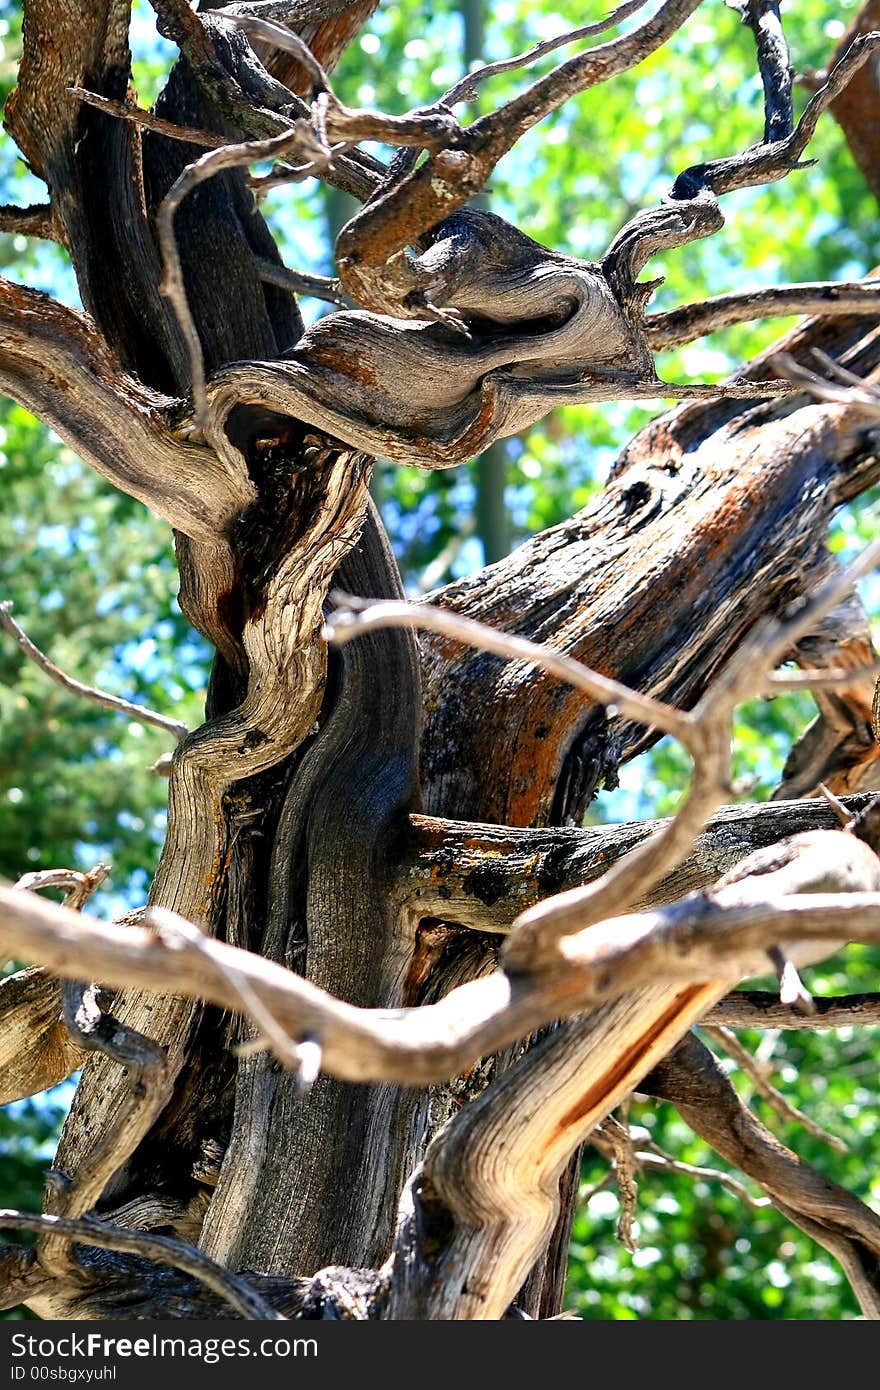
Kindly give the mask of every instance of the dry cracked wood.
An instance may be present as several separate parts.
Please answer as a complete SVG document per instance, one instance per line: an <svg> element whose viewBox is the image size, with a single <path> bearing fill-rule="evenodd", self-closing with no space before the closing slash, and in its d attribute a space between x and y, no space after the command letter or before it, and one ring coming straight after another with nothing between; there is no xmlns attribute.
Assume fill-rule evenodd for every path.
<svg viewBox="0 0 880 1390"><path fill-rule="evenodd" d="M4 892L0 936L40 955L63 975L88 971L116 983L133 977L163 987L169 950L178 952L180 987L229 1006L241 1000L236 976L244 972L296 1037L306 1031L321 1040L327 1067L348 1075L418 1078L447 1074L504 1040L520 1036L528 1019L574 1013L580 1016L550 1036L465 1108L433 1142L405 1206L383 1306L383 1316L498 1317L507 1306L556 1218L554 1190L570 1151L725 991L729 982L755 970L773 939L803 944L808 960L823 956L843 936L876 937L880 863L872 850L840 831L814 833L748 859L715 893L679 903L664 929L656 914L608 923L572 938L566 973L505 988L503 978L463 987L456 1002L400 1012L351 1009L269 963L204 938L198 949L170 917L156 922L156 934L87 924L63 909ZM584 1016L584 1002L605 992L610 1001ZM462 1033L458 1048L449 1035L457 1006ZM699 983L701 976L717 971L720 981ZM774 1194L784 1203L788 1184L781 1183ZM672 983L676 960L685 971Z"/></svg>
<svg viewBox="0 0 880 1390"><path fill-rule="evenodd" d="M395 892L411 913L484 932L506 933L520 912L549 896L598 879L611 866L656 832L659 822L647 821L607 826L518 828L481 823L458 822L414 815L400 841L394 869ZM747 855L803 830L838 827L839 817L825 799L722 807L697 837L689 855L633 906L646 907L666 903L714 882ZM872 802L868 794L844 802L853 816Z"/></svg>
<svg viewBox="0 0 880 1390"><path fill-rule="evenodd" d="M291 296L264 276L277 254L239 173L226 170L177 215L185 281L209 377L212 419L206 445L184 440L174 404L190 386L187 347L160 290L153 231L156 212L190 157L185 147L70 99L72 85L124 101L128 61L122 3L53 6L28 0L21 85L11 113L23 150L51 184L53 217L73 256L84 301L108 346L80 321L27 299L12 302L4 387L37 409L116 482L148 500L177 527L184 610L219 649L205 726L182 745L171 778L169 840L150 899L197 920L235 945L204 941L199 996L239 1013L244 1000L215 963L236 946L266 950L265 977L287 998L292 986L279 961L303 969L287 1020L296 1034L326 1017L319 985L345 996L330 1013L354 1029L342 1074L382 1081L417 1054L434 1019L452 1015L452 1034L415 1078L435 1081L553 1016L497 980L472 982L456 1024L456 1000L406 1015L415 1046L382 1048L387 1013L367 1027L355 1006L366 993L382 1013L422 985L415 921L371 871L388 857L396 820L411 808L421 701L410 634L396 634L369 658L344 661L325 700L321 610L332 572L387 594L397 583L374 517L367 518L363 553L348 560L365 507L366 447L437 466L566 399L657 391L648 353L628 314L641 255L719 225L706 189L679 186L675 205L624 230L601 271L545 252L510 229L503 306L490 270L497 226L453 217L419 247L425 271L473 335L467 340L451 323L403 324L368 312L344 316L303 338ZM635 465L586 524L548 537L505 573L525 631L578 646L585 622L595 628L602 658L602 621L619 623L617 671L687 704L760 615L807 585L832 507L869 484L877 468L857 408L809 407L791 394L783 406L758 407L745 422L735 401L683 412L651 434L658 456L639 478ZM392 1119L386 1095L321 1081L305 1123L295 1083L252 1055L233 1062L221 1049L241 1036L192 999L129 994L120 1015L165 1046L174 1099L136 1150L153 1112L142 1109L120 1149L104 1202L154 1212L154 1185L174 1188L183 1223L199 1220L209 1201L192 1165L194 1136L206 1114L229 1141L204 1239L224 1257L289 1274L301 1258L310 1274L326 1247L372 1260L387 1251L398 1178L420 1154L432 1097L406 1095ZM498 750L475 770L468 739L479 739L480 683L466 691L474 729L452 715L463 669L434 656L424 753L433 811L482 819L557 819L571 812L616 752L584 706L554 693L536 718L527 682L515 679L520 708L493 689L514 753L487 802ZM260 65L239 29L176 0L156 0L156 10L184 53L158 106L163 120L247 136L272 135L301 112L278 80L278 53ZM687 492L698 518L679 613L698 595L697 576L717 579L717 613L687 653L672 650L649 620L646 595L608 591L604 578L628 551L668 614ZM89 1063L59 1155L77 1205L95 1201L111 1173L96 1166L88 1134L112 1124L130 1091L103 1057ZM479 135L494 158L517 119L526 125L573 88L634 58L693 7L692 0L669 0L633 44L572 60ZM666 1031L647 1021L626 1083L707 1001L687 983ZM369 7L338 4L316 44L326 60ZM536 1252L554 1201L540 1198L540 1216L507 1264L517 1277ZM372 193L379 173L353 153L339 158L340 180ZM429 974L428 990L486 968L485 958L461 956ZM581 1110L546 1151L546 1183L587 1122ZM745 533L736 512L753 490L758 520L755 559L744 574ZM131 415L151 449L149 472L136 473L123 446ZM407 398L427 374L442 409L420 422ZM86 393L72 422L61 408L65 389L74 400L94 365L100 390L94 413ZM35 360L25 361L15 317L22 303L33 316ZM770 548L782 516L798 508L785 563ZM350 1186L333 1225L313 1216L343 1179ZM391 1127L396 1156L391 1177L368 1161ZM363 969L327 927L341 923L365 949ZM480 283L468 278L466 250L487 234ZM375 206L354 231L367 260L378 223ZM485 618L494 575L476 579L470 599ZM728 450L717 465L693 443L715 433ZM843 352L861 336L853 324L821 340ZM427 232L417 171L403 192ZM504 1032L480 1031L480 1018L509 1007ZM538 606L522 602L522 584L542 569ZM762 397L771 392L764 375L727 393ZM171 461L184 460L208 480L202 494ZM490 1103L474 1111L475 1133L497 1121ZM770 452L785 447L791 462L771 477ZM576 1089L582 1080L562 1049L554 1055ZM626 754L651 736L621 728ZM712 173L720 191L733 184L725 162ZM67 943L81 973L85 935ZM871 339L851 363L873 367ZM356 815L345 815L353 785L362 789ZM117 431L113 451L99 448L104 428ZM554 1115L531 1117L539 1140ZM462 179L461 163L450 157L444 177ZM628 1009L623 1032L631 1038L638 1010ZM633 670L637 636L649 657ZM748 176L776 177L759 159ZM43 356L61 377L39 378ZM324 1131L346 1136L334 1153ZM151 949L134 931L127 945Z"/></svg>
<svg viewBox="0 0 880 1390"><path fill-rule="evenodd" d="M802 395L777 404L743 407L734 402L682 405L649 426L624 450L603 493L587 509L525 544L490 570L433 594L430 600L507 632L523 633L626 683L688 709L710 672L720 667L758 617L794 599L824 562L823 534L835 508L878 476L871 420L841 407L820 407ZM456 817L518 825L577 818L603 780L613 786L616 766L652 741L646 728L612 717L535 667L465 650L448 638L424 636L426 700L432 712L422 751L426 809L441 816L454 805ZM873 332L863 338L857 322L815 320L784 340L795 356L821 345L870 370L877 362L879 345ZM701 614L701 654L697 663L684 658L667 634L685 627ZM492 734L499 720L507 732L500 743ZM464 707L474 712L464 727L458 713ZM767 373L761 360L750 371Z"/></svg>

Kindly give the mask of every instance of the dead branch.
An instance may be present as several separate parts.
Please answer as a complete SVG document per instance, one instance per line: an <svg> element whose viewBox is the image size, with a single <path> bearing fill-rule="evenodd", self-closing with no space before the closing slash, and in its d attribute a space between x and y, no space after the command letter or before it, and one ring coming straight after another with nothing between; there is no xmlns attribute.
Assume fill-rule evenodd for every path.
<svg viewBox="0 0 880 1390"><path fill-rule="evenodd" d="M830 577L796 613L785 620L761 623L744 643L715 684L708 689L689 716L688 734L682 741L694 760L694 775L687 794L670 825L611 870L602 881L601 893L605 912L617 911L654 885L659 877L685 856L706 820L723 802L730 779L731 719L736 704L781 661L802 634L810 631L825 613L833 609L859 576L870 571L880 558L880 544L868 548L852 568ZM557 898L552 905L539 905L525 913L505 945L505 961L518 967L538 959L546 949L552 955L550 942L594 919L598 898L594 885ZM551 923L543 950L540 942L547 924Z"/></svg>
<svg viewBox="0 0 880 1390"><path fill-rule="evenodd" d="M827 376L821 376L797 362L789 354L777 353L773 359L775 369L797 386L823 402L843 404L856 403L863 407L867 415L874 418L880 417L880 393L870 381L860 379L842 369L823 354L815 354L819 363L836 380L829 380Z"/></svg>
<svg viewBox="0 0 880 1390"><path fill-rule="evenodd" d="M151 0L158 17L159 32L176 44L189 63L196 80L232 128L251 140L262 140L291 131L297 122L310 122L313 116L309 106L269 73L254 55L244 35L220 13L192 11L184 0ZM384 164L364 151L340 152L322 173L326 181L364 200L374 192L386 172Z"/></svg>
<svg viewBox="0 0 880 1390"><path fill-rule="evenodd" d="M178 435L171 424L177 402L150 390L123 371L87 319L36 291L0 280L0 388L56 431L85 462L123 491L139 499L183 533L217 546L230 520L254 500L255 492L242 460L227 448L221 456Z"/></svg>
<svg viewBox="0 0 880 1390"><path fill-rule="evenodd" d="M867 549L852 568L829 577L810 601L786 621L760 624L691 713L684 714L656 704L603 679L556 654L506 634L497 634L447 611L432 612L427 605L370 604L335 630L347 640L371 624L398 622L442 630L465 642L515 657L527 657L570 681L575 674L581 687L603 703L641 710L635 717L674 731L694 760L694 778L674 820L607 872L599 883L572 890L522 913L503 949L506 968L520 970L552 961L556 946L567 933L579 931L601 916L615 916L684 859L709 816L723 803L730 783L731 719L735 706L749 695L784 658L801 635L810 631L847 593L857 578L874 567L880 557L880 542Z"/></svg>
<svg viewBox="0 0 880 1390"><path fill-rule="evenodd" d="M380 311L394 303L396 313L424 309L416 263L400 255L442 218L448 218L482 187L500 157L534 124L575 92L613 76L642 59L679 27L695 4L663 5L653 19L626 36L568 61L517 98L470 125L457 147L441 151L388 189L353 218L337 240L337 258L343 286L361 304ZM631 326L642 317L648 287L636 288L636 278L652 254L715 232L723 223L715 198L733 189L782 178L794 168L814 132L820 114L866 60L880 36L868 34L856 42L833 71L825 87L813 97L796 129L791 130L790 74L780 28L773 22L772 7L762 6L746 15L756 34L764 90L765 128L774 138L740 154L694 166L677 177L669 196L659 207L639 213L615 238L602 261L602 271L624 308ZM456 307L455 293L445 296Z"/></svg>
<svg viewBox="0 0 880 1390"><path fill-rule="evenodd" d="M603 354L609 345L593 315L609 313L608 332L620 333L620 311L610 302L596 304L594 276L565 269L559 291L569 290L584 308L564 325L549 332L542 343L521 324L508 336L476 342L445 322L424 322L437 315L430 306L419 309L420 322L401 323L380 314L342 314L322 316L281 360L237 363L216 371L207 384L210 438L220 438L230 413L239 405L269 405L365 452L409 466L442 470L461 465L499 439L519 432L561 405L618 400L766 400L793 394L792 384L782 379L760 381L737 378L714 384L665 382L646 367L644 375L598 366L584 367L584 355ZM525 357L570 360L571 368L560 367L559 378L515 376L508 370ZM484 288L488 299L496 288L491 275Z"/></svg>
<svg viewBox="0 0 880 1390"><path fill-rule="evenodd" d="M877 1277L877 1257L880 1250L880 1218L859 1198L823 1175L779 1143L742 1102L712 1053L692 1033L640 1083L639 1090L672 1102L685 1122L728 1162L757 1182L780 1212L838 1258L868 1318L880 1318L880 1289Z"/></svg>
<svg viewBox="0 0 880 1390"><path fill-rule="evenodd" d="M814 134L820 117L846 87L851 79L876 51L880 41L880 32L871 32L857 37L830 72L824 86L813 95L793 131L784 138L754 147L742 154L708 162L700 167L699 179L717 195L738 189L781 179L798 164ZM680 192L684 192L684 184L695 177L694 171L686 171L679 179Z"/></svg>
<svg viewBox="0 0 880 1390"><path fill-rule="evenodd" d="M840 1138L830 1133L795 1106L773 1086L756 1060L729 1029L721 1025L703 1023L703 1031L718 1042L752 1083L756 1091L783 1121L798 1125L808 1133L840 1152L848 1153L848 1145Z"/></svg>
<svg viewBox="0 0 880 1390"><path fill-rule="evenodd" d="M156 910L144 920L156 923L153 931L132 927L123 932L0 888L0 943L21 958L39 960L67 979L89 975L117 988L132 984L161 993L173 977L176 992L234 1011L242 1009L242 978L290 1039L313 1038L323 1047L323 1070L347 1079L426 1084L460 1074L480 1058L550 1022L665 978L679 991L693 981L725 977L732 981L767 971L767 948L775 941L799 944L797 953L815 961L849 940L879 942L880 869L872 850L844 832L818 832L796 847L775 883L760 872L753 891L763 896L749 903L738 883L708 899L700 894L670 907L600 923L562 943L565 966L554 974L535 979L509 978L500 972L457 988L437 1004L392 1012L347 1005L279 966L207 937L194 949L190 925ZM802 889L785 895L785 886Z"/></svg>
<svg viewBox="0 0 880 1390"><path fill-rule="evenodd" d="M432 917L481 932L508 933L516 917L526 908L550 895L594 881L668 822L644 821L597 827L510 827L412 815L395 862L392 893L404 910L418 917ZM709 885L751 853L803 831L838 828L843 822L825 799L783 801L724 807L708 821L686 858L633 905L639 909L662 905ZM872 799L868 794L841 801L846 828Z"/></svg>
<svg viewBox="0 0 880 1390"><path fill-rule="evenodd" d="M331 278L293 270L283 265L257 258L257 267L261 280L265 283L273 284L294 294L300 294L313 297L343 307L345 303L338 279Z"/></svg>
<svg viewBox="0 0 880 1390"><path fill-rule="evenodd" d="M174 140L203 146L209 149L224 147L230 142L215 132L202 128L182 126L129 103L114 100L81 87L74 86L69 89L71 94L86 104L109 115L139 125L148 130Z"/></svg>
<svg viewBox="0 0 880 1390"><path fill-rule="evenodd" d="M634 1221L638 1202L637 1167L633 1140L628 1121L629 1096L619 1105L618 1116L608 1115L597 1128L594 1139L604 1140L607 1154L613 1166L619 1194L620 1208L616 1232L617 1238L631 1254L639 1248L634 1232Z"/></svg>
<svg viewBox="0 0 880 1390"><path fill-rule="evenodd" d="M851 685L856 681L877 676L880 672L880 658L878 660L852 670L841 669L823 670L805 670L797 674L773 673L767 678L767 694L773 694L790 691L813 690L828 690L837 689Z"/></svg>
<svg viewBox="0 0 880 1390"><path fill-rule="evenodd" d="M788 315L877 314L880 283L870 280L865 282L814 282L768 287L720 295L668 311L645 315L645 331L652 351L663 351L691 342L700 337L746 321Z"/></svg>
<svg viewBox="0 0 880 1390"><path fill-rule="evenodd" d="M64 234L58 223L54 209L50 204L19 207L8 205L0 206L0 232L11 236L20 235L33 237L64 243Z"/></svg>
<svg viewBox="0 0 880 1390"><path fill-rule="evenodd" d="M80 911L87 901L106 879L110 871L110 864L98 864L88 872L66 869L41 870L33 871L19 877L15 884L17 890L36 892L51 888L65 888L64 906Z"/></svg>
<svg viewBox="0 0 880 1390"><path fill-rule="evenodd" d="M697 1181L711 1182L723 1187L742 1202L750 1210L764 1209L772 1205L769 1198L755 1197L740 1180L730 1173L701 1165L692 1164L676 1158L653 1141L643 1130L633 1137L633 1163L638 1171L652 1170L662 1173L677 1173ZM590 1144L604 1154L606 1149L603 1143L603 1124L590 1137Z"/></svg>
<svg viewBox="0 0 880 1390"><path fill-rule="evenodd" d="M456 164L438 211L447 215L427 235L428 248L417 258L403 253L430 226L431 218L398 230L407 180L370 202L342 233L338 249L341 283L362 305L419 320L418 331L410 336L390 321L348 316L326 318L309 330L285 363L242 364L218 374L205 401L199 342L190 318L169 220L163 240L168 289L190 350L197 422L219 441L227 415L237 404L271 404L363 450L427 467L452 466L541 417L559 403L622 398L771 396L786 392L780 382L736 380L715 385L662 383L657 377L642 314L647 290L636 277L652 253L711 233L722 224L715 194L783 176L792 166L792 153L808 142L824 103L870 53L873 35L842 61L794 131L773 143L683 172L663 204L636 216L613 241L599 268L552 256L499 220L473 210L448 217L462 200L451 187L469 185L464 167L479 121L465 131L450 127L448 113L413 112L394 128L397 138L444 145L410 180L422 179L441 157ZM380 130L381 115L341 108L318 64L312 75L320 90L311 119L297 122L328 160L332 137L344 132L342 144ZM561 296L577 299L580 308L539 345L534 333L489 338L474 329L480 315L519 326L536 315L546 320L551 268ZM790 106L775 54L773 31L763 68L767 128L780 129L779 111ZM843 300L849 287L808 287L800 307ZM244 144L203 157L203 172L248 158ZM554 373L512 378L509 368L524 358L534 362L547 355ZM739 317L751 313L756 304L727 300L705 310ZM284 175L298 179L321 161L309 161ZM444 180L432 177L426 199L435 199ZM760 50L764 23L755 11ZM702 313L700 306L689 306L683 318Z"/></svg>
<svg viewBox="0 0 880 1390"><path fill-rule="evenodd" d="M542 40L526 51L510 58L484 64L466 74L444 93L439 102L440 105L450 106L473 100L479 86L493 76L531 65L559 48L603 32L617 25L644 7L646 0L626 0L603 18L594 22L565 32L551 39Z"/></svg>
<svg viewBox="0 0 880 1390"><path fill-rule="evenodd" d="M19 623L11 615L12 604L8 601L0 602L0 626L14 637L24 654L48 676L63 688L73 694L97 704L104 709L123 714L134 721L159 728L173 735L179 741L185 738L188 731L186 726L180 722L124 699L84 684L69 676L56 665L33 643Z"/></svg>
<svg viewBox="0 0 880 1390"><path fill-rule="evenodd" d="M168 1264L197 1278L217 1293L246 1319L285 1320L282 1316L239 1275L218 1265L193 1246L171 1237L128 1231L93 1218L75 1219L48 1214L32 1214L0 1209L0 1228L34 1232L68 1244L89 1245Z"/></svg>
<svg viewBox="0 0 880 1390"><path fill-rule="evenodd" d="M708 1025L716 1025L739 1029L798 1029L820 1031L842 1028L880 1026L880 994L856 994L833 997L813 997L815 1012L809 1016L799 1015L780 1003L777 995L758 991L736 991L723 999L710 1010L703 1021Z"/></svg>

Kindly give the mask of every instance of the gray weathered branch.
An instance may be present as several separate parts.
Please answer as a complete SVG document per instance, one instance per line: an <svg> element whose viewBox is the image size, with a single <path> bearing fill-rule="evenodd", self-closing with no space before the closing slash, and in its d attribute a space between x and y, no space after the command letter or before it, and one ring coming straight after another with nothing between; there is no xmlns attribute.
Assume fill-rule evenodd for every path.
<svg viewBox="0 0 880 1390"><path fill-rule="evenodd" d="M86 319L38 292L0 280L0 388L55 430L83 459L117 487L146 504L180 532L217 545L230 521L253 501L255 494L243 463L237 468L228 448L223 459L177 434L171 425L177 402L149 390L123 371Z"/></svg>

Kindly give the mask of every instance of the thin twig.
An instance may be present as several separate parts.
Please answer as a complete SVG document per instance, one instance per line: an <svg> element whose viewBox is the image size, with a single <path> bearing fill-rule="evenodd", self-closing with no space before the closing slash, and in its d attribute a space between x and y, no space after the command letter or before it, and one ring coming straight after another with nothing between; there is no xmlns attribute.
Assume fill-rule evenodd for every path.
<svg viewBox="0 0 880 1390"><path fill-rule="evenodd" d="M839 1152L848 1153L849 1149L843 1140L827 1131L785 1098L769 1081L748 1051L730 1029L714 1024L708 1024L703 1028L707 1035L716 1040L751 1081L756 1091L783 1121L799 1125L814 1137L828 1144Z"/></svg>
<svg viewBox="0 0 880 1390"><path fill-rule="evenodd" d="M880 1219L863 1201L781 1145L741 1099L715 1055L691 1031L639 1085L639 1091L673 1102L685 1123L733 1167L752 1179L770 1196L776 1209L839 1259L868 1319L880 1318L880 1299L876 1276L880 1242Z"/></svg>
<svg viewBox="0 0 880 1390"><path fill-rule="evenodd" d="M681 737L686 726L687 716L653 697L640 694L621 683L592 670L578 661L517 635L503 632L439 606L394 600L372 601L336 591L330 595L336 608L322 630L325 639L335 645L341 645L375 628L406 627L431 631L506 658L528 662L558 677L609 708L609 714L622 714L636 722Z"/></svg>
<svg viewBox="0 0 880 1390"><path fill-rule="evenodd" d="M309 296L344 308L346 302L338 279L292 270L285 266L262 258L254 258L257 272L262 282L272 284L291 293Z"/></svg>
<svg viewBox="0 0 880 1390"><path fill-rule="evenodd" d="M857 405L863 408L866 415L880 417L880 393L866 382L856 379L857 385L836 384L809 370L788 354L778 352L767 364L780 375L811 394L816 399L832 404Z"/></svg>
<svg viewBox="0 0 880 1390"><path fill-rule="evenodd" d="M724 1187L753 1210L773 1205L769 1198L754 1197L734 1175L705 1166L690 1164L671 1155L652 1139L646 1131L639 1129L637 1133L630 1132L629 1139L631 1152L630 1159L632 1166L641 1172L649 1168L663 1173L675 1172L694 1179L715 1182ZM590 1134L589 1144L616 1166L618 1148L623 1138L619 1124L610 1116ZM579 1194L579 1201L589 1202L593 1195L607 1186L611 1176L610 1172L599 1184Z"/></svg>
<svg viewBox="0 0 880 1390"><path fill-rule="evenodd" d="M833 810L843 828L849 830L855 822L855 817L838 797L823 783L819 783L819 792Z"/></svg>
<svg viewBox="0 0 880 1390"><path fill-rule="evenodd" d="M792 315L877 314L880 309L880 282L873 280L865 282L805 282L727 293L671 310L646 315L644 327L649 344L654 351L665 351L742 322L758 319Z"/></svg>
<svg viewBox="0 0 880 1390"><path fill-rule="evenodd" d="M616 1230L617 1238L631 1254L639 1249L634 1232L634 1222L638 1201L638 1188L635 1171L635 1158L632 1138L628 1124L628 1099L619 1106L619 1118L610 1115L601 1123L600 1132L608 1140L617 1181L620 1204L620 1210Z"/></svg>
<svg viewBox="0 0 880 1390"><path fill-rule="evenodd" d="M716 1169L683 1161L670 1155L651 1139L639 1138L634 1154L634 1161L641 1168L655 1168L662 1171L672 1171L694 1179L718 1183L738 1198L751 1209L758 1210L773 1206L770 1197L754 1197L744 1185L732 1175Z"/></svg>
<svg viewBox="0 0 880 1390"><path fill-rule="evenodd" d="M15 883L15 888L22 891L37 892L52 888L65 888L64 906L76 910L81 910L89 898L106 879L110 872L110 865L101 863L86 872L67 869L57 869L32 871L21 876Z"/></svg>
<svg viewBox="0 0 880 1390"><path fill-rule="evenodd" d="M867 680L880 674L880 657L873 662L847 670L841 668L828 671L816 670L807 670L797 673L773 673L767 677L766 690L768 694L775 694L786 691L821 690L844 688L863 680Z"/></svg>
<svg viewBox="0 0 880 1390"><path fill-rule="evenodd" d="M241 1276L219 1265L192 1245L172 1237L128 1231L90 1217L76 1219L45 1214L33 1214L7 1209L0 1211L0 1228L34 1232L41 1235L127 1254L172 1266L196 1278L224 1299L246 1319L279 1321L286 1319L247 1284Z"/></svg>
<svg viewBox="0 0 880 1390"><path fill-rule="evenodd" d="M305 69L312 83L312 121L315 134L320 144L327 147L334 139L347 141L374 140L389 143L412 144L419 148L440 149L456 143L463 134L456 117L440 103L411 111L399 116L370 109L347 107L336 95L322 66L300 36L285 26L252 16L224 14L223 19L258 39L291 53Z"/></svg>
<svg viewBox="0 0 880 1390"><path fill-rule="evenodd" d="M820 348L814 346L811 350L812 355L829 377L845 385L857 389L863 389L871 383L871 378L864 379L859 377ZM871 389L876 391L876 386L871 385Z"/></svg>
<svg viewBox="0 0 880 1390"><path fill-rule="evenodd" d="M14 637L24 654L47 675L58 684L71 693L89 700L105 709L122 714L135 721L162 729L181 741L187 736L188 728L182 723L121 698L82 683L69 676L58 667L34 644L11 614L12 605L10 601L0 602L0 627Z"/></svg>
<svg viewBox="0 0 880 1390"><path fill-rule="evenodd" d="M510 58L485 64L461 78L442 95L438 104L449 106L472 100L476 94L477 87L491 77L519 68L528 66L559 48L606 31L630 17L645 5L646 0L627 0L602 19L539 42L530 49Z"/></svg>
<svg viewBox="0 0 880 1390"><path fill-rule="evenodd" d="M498 161L523 134L570 98L619 74L642 61L671 37L699 5L700 0L666 0L651 18L627 35L590 49L567 60L495 111L478 119L469 129L482 145L491 147L493 160Z"/></svg>
<svg viewBox="0 0 880 1390"><path fill-rule="evenodd" d="M812 996L803 983L798 972L793 963L785 954L780 946L772 945L768 950L768 956L776 971L779 982L779 995L780 1003L803 1015L809 1016L815 1011Z"/></svg>
<svg viewBox="0 0 880 1390"><path fill-rule="evenodd" d="M22 235L64 243L64 234L53 207L49 204L20 207L9 205L0 205L0 232L9 235Z"/></svg>

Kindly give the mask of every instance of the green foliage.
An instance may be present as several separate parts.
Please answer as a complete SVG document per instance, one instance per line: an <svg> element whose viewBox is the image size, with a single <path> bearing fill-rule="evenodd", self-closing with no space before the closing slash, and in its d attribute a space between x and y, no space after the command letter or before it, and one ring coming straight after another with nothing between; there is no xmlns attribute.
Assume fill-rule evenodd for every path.
<svg viewBox="0 0 880 1390"><path fill-rule="evenodd" d="M724 1319L834 1319L860 1316L858 1305L836 1261L771 1207L752 1209L715 1179L649 1169L639 1179L635 1229L639 1249L631 1255L615 1235L620 1205L613 1183L590 1195L608 1176L608 1162L588 1146L582 1165L582 1194L570 1254L567 1305L585 1318ZM783 1122L718 1049L737 1089L767 1127L802 1159L880 1211L880 1185L875 1174L878 1121L875 1085L878 1029L841 1029L834 1032L741 1032L738 1039L771 1070L770 1081L791 1103L848 1146L843 1155L796 1124ZM679 1161L735 1176L755 1199L762 1194L690 1131L670 1105L640 1100L632 1105L629 1118L633 1129ZM819 996L876 988L878 953L853 947L807 974L809 986Z"/></svg>
<svg viewBox="0 0 880 1390"><path fill-rule="evenodd" d="M207 650L184 621L175 601L176 571L167 527L87 469L24 410L7 402L0 407L0 480L5 504L0 519L0 591L31 638L66 672L87 683L194 724L200 721ZM166 783L151 770L153 762L174 743L165 733L127 720L62 690L21 654L5 633L0 644L0 873L12 878L33 869L63 866L86 868L109 858L114 870L102 908L119 910L143 899L163 836Z"/></svg>
<svg viewBox="0 0 880 1390"><path fill-rule="evenodd" d="M771 1207L752 1208L714 1179L651 1170L639 1178L635 1231L638 1249L630 1255L615 1236L620 1206L613 1186L587 1196L607 1175L607 1162L588 1149L582 1167L583 1198L574 1227L566 1304L586 1319L835 1319L859 1316L859 1308L836 1262ZM671 1105L633 1104L630 1119L640 1133L681 1162L730 1174L744 1181L682 1123ZM777 1135L839 1182L863 1194L866 1171L863 1153L842 1163L840 1155L803 1134L787 1132L776 1117L762 1116ZM831 1104L822 1108L837 1133L842 1129L840 1112ZM760 1190L744 1182L751 1196L760 1200Z"/></svg>

